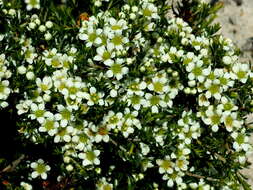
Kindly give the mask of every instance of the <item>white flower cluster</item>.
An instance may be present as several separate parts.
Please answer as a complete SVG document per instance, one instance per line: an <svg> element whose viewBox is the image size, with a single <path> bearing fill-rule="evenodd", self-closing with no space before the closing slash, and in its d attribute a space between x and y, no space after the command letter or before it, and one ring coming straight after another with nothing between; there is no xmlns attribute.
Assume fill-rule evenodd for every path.
<svg viewBox="0 0 253 190"><path fill-rule="evenodd" d="M40 138L47 137L59 146L62 152L66 171L72 172L81 168L88 172L101 173L102 158L107 150L102 149L104 145L114 147L117 152L119 158L125 161L134 154L138 158L140 170L144 173L133 173L131 177L136 181L144 179L146 170L153 169L162 174L161 179L165 180L168 187L180 189L201 189L210 190L215 189L203 179L189 183L185 180L189 171L193 173L197 170L190 161L194 143L199 142L203 135L203 130L212 136L223 130L232 146L229 149L240 163L244 164L246 160L245 154L253 149L248 141L243 117L238 106L240 99L236 96L231 95L238 85L246 85L251 80L253 75L249 64L239 62L232 41L219 37L209 37L205 34L199 35L194 34L192 28L180 18L172 18L166 21L166 25L159 25L161 21L160 8L156 6L153 0L141 0L130 5L126 4L122 7L119 13L113 14L109 10L90 16L87 20L83 20L75 39L81 46L70 44L65 47L59 46L57 39L53 40L55 36L53 22L47 21L42 25L38 15L27 16L28 21L24 25L26 31L30 34L34 34L39 30L44 37L45 43L48 47L35 47L32 35L22 35L19 40L20 48L20 54L24 60L15 62L17 76L28 86L9 87L9 79L13 75L8 66L10 61L1 53L0 58L0 106L5 108L8 104L6 101L12 90L22 91L22 98L16 106L18 115L25 121L29 120L29 126L23 129L29 138L37 144ZM51 167L40 159L30 165L33 170L30 177L46 179ZM117 181L102 175L96 185L97 189L104 189L109 190L117 186ZM39 7L40 0L26 0L28 10ZM222 56L220 60L212 54L213 48L219 46ZM97 0L93 3L98 7L102 6L102 1ZM32 188L24 182L20 185L27 189ZM117 164L109 166L111 174ZM154 188L158 189L159 185L154 183ZM206 154L213 160L213 155ZM47 45L56 42L55 46Z"/></svg>
<svg viewBox="0 0 253 190"><path fill-rule="evenodd" d="M4 108L8 106L8 102L6 101L9 96L11 92L11 88L9 87L10 83L8 79L11 77L12 73L8 68L9 64L5 57L5 54L0 54L0 107Z"/></svg>

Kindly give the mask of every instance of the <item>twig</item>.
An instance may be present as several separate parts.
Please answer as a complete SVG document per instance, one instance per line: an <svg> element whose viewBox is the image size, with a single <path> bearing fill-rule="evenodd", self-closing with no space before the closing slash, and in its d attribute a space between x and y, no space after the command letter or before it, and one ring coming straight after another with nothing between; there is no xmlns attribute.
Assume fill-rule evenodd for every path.
<svg viewBox="0 0 253 190"><path fill-rule="evenodd" d="M127 152L127 150L123 147L120 145L118 145L118 143L112 139L109 140L113 143L113 144L117 146L122 150L125 152Z"/></svg>
<svg viewBox="0 0 253 190"><path fill-rule="evenodd" d="M14 161L9 165L1 171L0 172L1 173L8 172L12 172L16 167L25 157L25 156L23 153L18 159Z"/></svg>
<svg viewBox="0 0 253 190"><path fill-rule="evenodd" d="M219 179L215 179L210 177L201 176L201 175L194 174L190 172L186 172L186 175L194 177L201 179L205 179L209 181L215 181L215 182L219 181Z"/></svg>

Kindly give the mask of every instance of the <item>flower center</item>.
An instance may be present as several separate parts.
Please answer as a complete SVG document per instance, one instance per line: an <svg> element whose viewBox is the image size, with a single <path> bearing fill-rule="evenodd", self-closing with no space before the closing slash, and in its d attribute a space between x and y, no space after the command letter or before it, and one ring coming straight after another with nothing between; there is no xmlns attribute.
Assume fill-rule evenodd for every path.
<svg viewBox="0 0 253 190"><path fill-rule="evenodd" d="M212 93L210 94L215 94L219 92L220 88L220 86L216 84L214 84L210 86L209 91Z"/></svg>
<svg viewBox="0 0 253 190"><path fill-rule="evenodd" d="M110 28L113 30L120 30L121 28L121 26L119 25L114 25Z"/></svg>
<svg viewBox="0 0 253 190"><path fill-rule="evenodd" d="M118 63L114 64L111 66L111 69L114 74L118 74L121 73L122 69L122 68L121 64L116 64Z"/></svg>
<svg viewBox="0 0 253 190"><path fill-rule="evenodd" d="M134 104L139 104L141 99L140 96L136 95L135 95L131 97L131 103Z"/></svg>
<svg viewBox="0 0 253 190"><path fill-rule="evenodd" d="M146 8L143 10L143 15L149 17L152 15L152 11L150 9Z"/></svg>
<svg viewBox="0 0 253 190"><path fill-rule="evenodd" d="M213 124L219 124L220 122L221 116L217 115L219 114L213 114L215 115L211 116L211 120Z"/></svg>
<svg viewBox="0 0 253 190"><path fill-rule="evenodd" d="M237 74L237 76L239 79L246 78L246 72L244 71L238 71Z"/></svg>
<svg viewBox="0 0 253 190"><path fill-rule="evenodd" d="M36 171L40 174L44 173L46 170L46 168L44 164L40 164L40 162L37 166Z"/></svg>
<svg viewBox="0 0 253 190"><path fill-rule="evenodd" d="M94 153L95 152L90 151L89 150L86 154L87 159L90 161L91 161L95 160L96 156Z"/></svg>
<svg viewBox="0 0 253 190"><path fill-rule="evenodd" d="M63 119L70 120L71 116L71 112L69 110L65 109L61 111L61 116L62 114Z"/></svg>
<svg viewBox="0 0 253 190"><path fill-rule="evenodd" d="M43 116L45 112L44 110L36 110L35 113L34 113L37 118L42 117L43 117Z"/></svg>
<svg viewBox="0 0 253 190"><path fill-rule="evenodd" d="M157 96L152 96L150 99L150 101L151 105L155 105L159 104L160 98Z"/></svg>
<svg viewBox="0 0 253 190"><path fill-rule="evenodd" d="M165 169L166 170L168 170L171 166L171 165L170 161L166 160L163 160L162 165L161 163L161 167Z"/></svg>
<svg viewBox="0 0 253 190"><path fill-rule="evenodd" d="M5 86L0 83L0 93L3 93L5 89Z"/></svg>
<svg viewBox="0 0 253 190"><path fill-rule="evenodd" d="M225 123L227 126L232 126L233 120L234 119L230 116L228 116L227 118L226 116Z"/></svg>
<svg viewBox="0 0 253 190"><path fill-rule="evenodd" d="M244 142L244 135L243 134L239 134L236 139L237 143L239 144L243 144Z"/></svg>
<svg viewBox="0 0 253 190"><path fill-rule="evenodd" d="M54 121L50 120L47 120L44 126L48 131L53 129L54 127Z"/></svg>
<svg viewBox="0 0 253 190"><path fill-rule="evenodd" d="M88 38L90 42L94 42L97 37L96 33L92 33L90 34L89 34Z"/></svg>
<svg viewBox="0 0 253 190"><path fill-rule="evenodd" d="M105 184L107 185L103 186L103 190L112 190L111 186L109 184Z"/></svg>
<svg viewBox="0 0 253 190"><path fill-rule="evenodd" d="M112 39L112 43L117 46L117 45L121 45L122 43L122 37L120 36L114 36Z"/></svg>
<svg viewBox="0 0 253 190"><path fill-rule="evenodd" d="M154 90L154 91L158 92L162 92L163 90L163 84L159 82L155 82L154 84L153 82Z"/></svg>
<svg viewBox="0 0 253 190"><path fill-rule="evenodd" d="M111 55L110 52L106 51L103 53L102 59L103 57L103 61L104 60L110 59Z"/></svg>
<svg viewBox="0 0 253 190"><path fill-rule="evenodd" d="M109 122L113 124L116 124L117 123L119 119L118 120L117 116L113 116L111 117Z"/></svg>
<svg viewBox="0 0 253 190"><path fill-rule="evenodd" d="M199 67L195 67L192 72L194 72L192 73L196 76L201 76L202 74L202 69Z"/></svg>
<svg viewBox="0 0 253 190"><path fill-rule="evenodd" d="M230 110L234 107L233 106L232 104L228 102L229 103L224 104L224 109L226 110Z"/></svg>

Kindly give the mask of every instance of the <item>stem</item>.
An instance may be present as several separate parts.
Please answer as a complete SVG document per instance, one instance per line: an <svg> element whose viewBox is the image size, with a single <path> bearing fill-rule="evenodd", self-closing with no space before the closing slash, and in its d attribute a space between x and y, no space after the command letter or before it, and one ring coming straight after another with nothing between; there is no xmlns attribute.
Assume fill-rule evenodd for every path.
<svg viewBox="0 0 253 190"><path fill-rule="evenodd" d="M25 156L23 153L18 159L14 161L9 165L6 167L1 171L0 172L1 173L8 172L12 172L16 167L25 157Z"/></svg>
<svg viewBox="0 0 253 190"><path fill-rule="evenodd" d="M205 179L209 181L215 181L215 182L219 181L219 179L215 179L210 177L201 176L201 175L194 174L190 172L186 172L186 175L193 177L195 177L201 179Z"/></svg>

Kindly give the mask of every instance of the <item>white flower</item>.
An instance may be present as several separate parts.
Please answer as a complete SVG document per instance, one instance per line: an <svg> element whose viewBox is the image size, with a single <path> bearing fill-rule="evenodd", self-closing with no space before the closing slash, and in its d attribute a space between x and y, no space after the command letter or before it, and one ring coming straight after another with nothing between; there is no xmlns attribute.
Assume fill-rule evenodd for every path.
<svg viewBox="0 0 253 190"><path fill-rule="evenodd" d="M139 129L141 129L141 123L139 119L137 119L138 113L138 111L134 110L135 111L131 111L129 108L125 108L124 113L125 114L124 117L125 121L127 124L132 125L138 128Z"/></svg>
<svg viewBox="0 0 253 190"><path fill-rule="evenodd" d="M4 81L0 81L0 100L6 100L11 92L11 89L9 87L9 81L7 80L2 80Z"/></svg>
<svg viewBox="0 0 253 190"><path fill-rule="evenodd" d="M165 180L169 180L167 181L167 185L168 187L172 187L176 184L175 183L178 185L182 185L183 181L182 176L184 176L184 173L180 171L175 171L171 174L167 174L163 175L162 179Z"/></svg>
<svg viewBox="0 0 253 190"><path fill-rule="evenodd" d="M5 54L0 54L0 79L6 77L6 72L8 71L7 68L7 62L5 58Z"/></svg>
<svg viewBox="0 0 253 190"><path fill-rule="evenodd" d="M123 36L120 34L117 34L110 36L110 40L109 45L116 49L117 50L122 50L124 49L124 45L129 42L129 39L128 38Z"/></svg>
<svg viewBox="0 0 253 190"><path fill-rule="evenodd" d="M30 105L31 111L33 113L29 114L28 118L29 116L32 120L37 119L38 122L42 124L44 122L45 118L45 114L46 112L44 103L38 104L38 105L34 103L33 103Z"/></svg>
<svg viewBox="0 0 253 190"><path fill-rule="evenodd" d="M130 95L136 94L137 95L142 96L144 95L144 91L143 91L147 86L146 82L144 81L142 81L138 78L136 79L130 83L127 90L127 94Z"/></svg>
<svg viewBox="0 0 253 190"><path fill-rule="evenodd" d="M207 80L204 84L204 85L207 90L205 94L206 98L208 98L208 99L212 97L213 97L218 100L221 98L222 89L220 83L221 82L217 79L213 80L215 81Z"/></svg>
<svg viewBox="0 0 253 190"><path fill-rule="evenodd" d="M210 105L210 101L209 103L208 99L205 94L200 94L198 98L198 102L199 106L205 106L206 107Z"/></svg>
<svg viewBox="0 0 253 190"><path fill-rule="evenodd" d="M222 59L224 64L229 65L232 63L232 60L230 56L224 56Z"/></svg>
<svg viewBox="0 0 253 190"><path fill-rule="evenodd" d="M17 68L18 73L22 75L26 73L26 67L22 65Z"/></svg>
<svg viewBox="0 0 253 190"><path fill-rule="evenodd" d="M150 3L143 3L141 12L140 13L147 18L150 19L155 18L153 19L158 19L159 17L157 13L157 8L154 4Z"/></svg>
<svg viewBox="0 0 253 190"><path fill-rule="evenodd" d="M34 170L31 175L32 178L36 178L40 176L42 179L46 180L47 178L47 172L51 170L49 169L51 169L49 165L46 165L42 159L37 160L39 161L33 162L31 163L30 167L34 169Z"/></svg>
<svg viewBox="0 0 253 190"><path fill-rule="evenodd" d="M106 125L101 125L103 126L99 126L97 129L97 126L95 131L96 133L95 138L95 142L99 143L99 142L103 141L105 142L109 142L109 134L110 128Z"/></svg>
<svg viewBox="0 0 253 190"><path fill-rule="evenodd" d="M235 140L234 144L233 142L233 147L236 151L240 152L239 151L243 150L247 152L251 147L252 146L248 143L249 141L248 135L247 137L245 134L236 132L234 132L231 135Z"/></svg>
<svg viewBox="0 0 253 190"><path fill-rule="evenodd" d="M123 75L127 74L129 69L128 68L123 66L124 60L122 59L117 59L115 62L107 63L110 69L106 72L107 77L111 78L111 77L115 76L117 80L119 80L123 78Z"/></svg>
<svg viewBox="0 0 253 190"><path fill-rule="evenodd" d="M114 98L117 97L117 93L118 95L117 90L113 89L112 89L110 92L110 96Z"/></svg>
<svg viewBox="0 0 253 190"><path fill-rule="evenodd" d="M57 110L58 108L59 113L55 114L55 119L58 121L60 121L60 126L62 127L66 127L70 121L71 121L75 118L74 117L72 114L72 108L67 106L66 107L62 105L57 105Z"/></svg>
<svg viewBox="0 0 253 190"><path fill-rule="evenodd" d="M160 159L156 160L156 162L159 166L159 173L162 174L166 173L171 174L173 173L173 169L175 165L171 160L170 156L166 156L165 159Z"/></svg>
<svg viewBox="0 0 253 190"><path fill-rule="evenodd" d="M66 79L62 85L64 85L63 90L62 88L61 92L65 97L66 98L70 97L68 98L79 100L81 101L82 97L83 99L85 95L85 93L80 90L86 86L86 85L87 84L83 83L81 78L79 77L74 78L76 79L70 78Z"/></svg>
<svg viewBox="0 0 253 190"><path fill-rule="evenodd" d="M95 190L113 190L113 184L107 182L105 178L104 177L97 183L99 184L96 184L97 189Z"/></svg>
<svg viewBox="0 0 253 190"><path fill-rule="evenodd" d="M191 189L198 189L207 190L211 190L212 189L209 184L206 184L203 179L200 179L199 183L198 184L196 183L190 183L189 186ZM230 190L230 188L228 189Z"/></svg>
<svg viewBox="0 0 253 190"><path fill-rule="evenodd" d="M52 28L53 27L53 23L51 21L47 21L45 24L46 27L48 28Z"/></svg>
<svg viewBox="0 0 253 190"><path fill-rule="evenodd" d="M227 130L227 131L232 132L233 128L240 128L242 125L244 123L238 120L237 119L237 112L232 112L232 113L228 111L225 111L222 115L222 121L223 121L225 126Z"/></svg>
<svg viewBox="0 0 253 190"><path fill-rule="evenodd" d="M177 159L175 165L175 170L178 171L186 171L188 169L189 161L184 157L180 157L182 158Z"/></svg>
<svg viewBox="0 0 253 190"><path fill-rule="evenodd" d="M36 25L36 23L32 22L30 22L28 26L30 29L35 29Z"/></svg>
<svg viewBox="0 0 253 190"><path fill-rule="evenodd" d="M104 93L98 92L97 91L95 87L91 87L89 90L89 93L85 93L84 98L88 100L87 105L89 106L93 106L95 104L104 105L104 101L103 99Z"/></svg>
<svg viewBox="0 0 253 190"><path fill-rule="evenodd" d="M223 96L222 98L221 96L221 105L220 103L217 107L217 109L225 110L223 111L229 112L238 110L238 106L235 106L233 101L228 99L229 98L227 98Z"/></svg>
<svg viewBox="0 0 253 190"><path fill-rule="evenodd" d="M69 126L65 127L59 127L58 126L57 131L55 135L54 140L55 143L62 142L70 142L71 140L71 134L73 133L74 129L72 126Z"/></svg>
<svg viewBox="0 0 253 190"><path fill-rule="evenodd" d="M129 95L124 97L124 99L125 97L128 105L129 106L131 105L135 110L139 110L140 109L142 105L144 105L146 101L145 100L141 95L137 95L133 94L134 95Z"/></svg>
<svg viewBox="0 0 253 190"><path fill-rule="evenodd" d="M66 170L69 171L73 171L74 167L70 164L66 166Z"/></svg>
<svg viewBox="0 0 253 190"><path fill-rule="evenodd" d="M126 122L122 122L124 123L120 126L119 127L120 133L121 131L123 135L126 139L130 134L134 133L134 129L132 125Z"/></svg>
<svg viewBox="0 0 253 190"><path fill-rule="evenodd" d="M227 89L234 86L234 80L232 80L232 75L228 72L224 72L222 76L220 76L219 80L220 82L220 84L225 92L226 91L229 90Z"/></svg>
<svg viewBox="0 0 253 190"><path fill-rule="evenodd" d="M50 40L52 39L52 34L49 32L48 32L44 34L45 40L49 41Z"/></svg>
<svg viewBox="0 0 253 190"><path fill-rule="evenodd" d="M146 100L144 105L142 106L147 107L151 107L152 114L153 113L158 113L159 111L158 107L166 107L167 105L165 101L162 99L164 99L164 95L153 95L149 93L146 93L145 96Z"/></svg>
<svg viewBox="0 0 253 190"><path fill-rule="evenodd" d="M120 112L119 111L116 115L113 111L109 111L108 115L105 116L103 120L103 122L107 124L107 127L109 127L109 129L116 129L114 128L118 127L122 126L123 122L123 114Z"/></svg>
<svg viewBox="0 0 253 190"><path fill-rule="evenodd" d="M125 20L121 19L117 21L117 20L111 17L110 19L109 17L109 21L110 27L113 32L121 34L123 30L124 30L128 28L127 26L127 22Z"/></svg>
<svg viewBox="0 0 253 190"><path fill-rule="evenodd" d="M148 145L141 142L140 144L142 155L146 156L150 151L150 149Z"/></svg>
<svg viewBox="0 0 253 190"><path fill-rule="evenodd" d="M35 48L31 46L27 46L29 47L22 47L22 51L25 57L25 59L28 63L32 64L34 61L34 59L39 55L35 52Z"/></svg>
<svg viewBox="0 0 253 190"><path fill-rule="evenodd" d="M100 151L98 150L93 150L90 148L89 147L87 151L83 153L79 153L78 157L83 160L82 162L83 166L91 165L93 164L98 165L100 164L100 160L98 158L99 154L100 156Z"/></svg>
<svg viewBox="0 0 253 190"><path fill-rule="evenodd" d="M32 71L28 71L26 74L26 78L29 80L33 80L35 76L35 75Z"/></svg>
<svg viewBox="0 0 253 190"><path fill-rule="evenodd" d="M233 65L232 70L233 71L232 76L233 79L236 79L242 82L242 83L246 83L246 82L248 78L250 69L248 64L245 64L237 63Z"/></svg>
<svg viewBox="0 0 253 190"><path fill-rule="evenodd" d="M40 127L39 126L39 131L42 132L49 132L47 133L51 136L54 136L57 132L57 128L59 127L59 123L55 120L55 116L51 113L50 112L46 112L45 116L46 116L45 120L44 121Z"/></svg>
<svg viewBox="0 0 253 190"><path fill-rule="evenodd" d="M51 92L50 89L51 89L53 85L51 77L47 77L47 76L42 79L44 80L42 80L39 78L36 79L36 83L40 92L44 92L48 94L52 93Z"/></svg>
<svg viewBox="0 0 253 190"><path fill-rule="evenodd" d="M157 93L161 94L165 93L169 91L169 87L166 84L168 80L166 77L166 74L164 77L160 77L156 76L157 77L152 78L152 82L147 86L150 91L153 91Z"/></svg>
<svg viewBox="0 0 253 190"><path fill-rule="evenodd" d="M79 33L79 38L82 40L86 41L86 47L91 47L93 45L100 45L102 42L102 40L100 36L102 34L103 30L101 29L95 29L92 27L88 27L87 31L83 32L82 33L82 29L80 35Z"/></svg>
<svg viewBox="0 0 253 190"><path fill-rule="evenodd" d="M26 5L27 3L26 9L29 11L33 9L33 8L38 9L40 9L40 0L25 0Z"/></svg>
<svg viewBox="0 0 253 190"><path fill-rule="evenodd" d="M40 25L39 28L40 33L41 32L45 32L46 31L46 27L44 25Z"/></svg>
<svg viewBox="0 0 253 190"><path fill-rule="evenodd" d="M32 190L33 188L31 184L30 186L30 184L25 182L21 182L20 185L21 186L25 189L23 190Z"/></svg>
<svg viewBox="0 0 253 190"><path fill-rule="evenodd" d="M189 80L193 80L196 79L200 82L203 83L207 75L209 75L211 70L211 67L205 68L203 66L203 61L199 60L195 63L194 62L190 62L186 67L186 69L189 73L188 76Z"/></svg>
<svg viewBox="0 0 253 190"><path fill-rule="evenodd" d="M113 52L113 46L109 44L105 47L106 46L101 46L97 48L96 53L97 51L97 55L94 58L95 61L103 61L105 65L108 65L113 63L112 57L113 59L115 56L115 52Z"/></svg>
<svg viewBox="0 0 253 190"><path fill-rule="evenodd" d="M210 106L210 108L209 106L205 113L206 115L206 117L202 117L203 122L207 125L208 125L212 126L212 130L213 132L217 132L219 128L218 125L219 127L219 125L222 121L222 111L218 109L217 110L214 106Z"/></svg>

